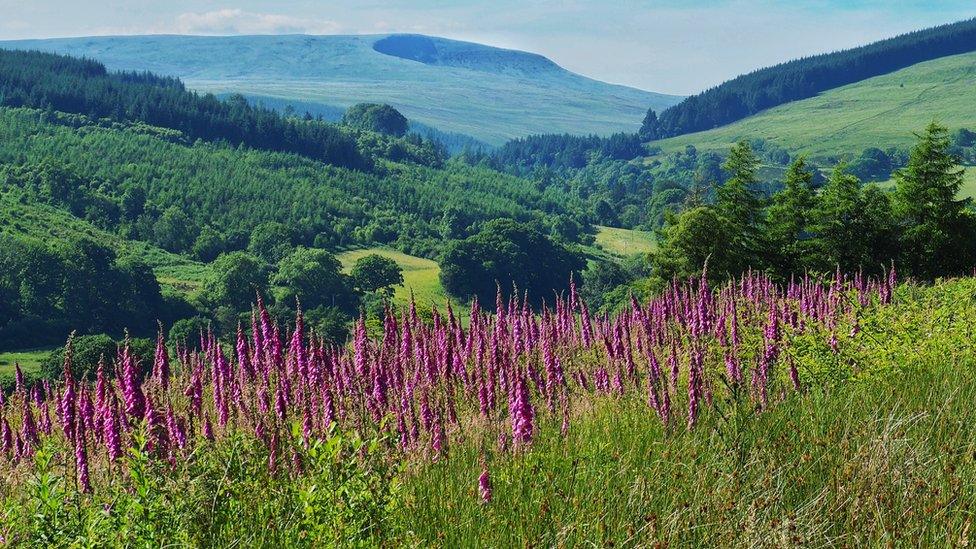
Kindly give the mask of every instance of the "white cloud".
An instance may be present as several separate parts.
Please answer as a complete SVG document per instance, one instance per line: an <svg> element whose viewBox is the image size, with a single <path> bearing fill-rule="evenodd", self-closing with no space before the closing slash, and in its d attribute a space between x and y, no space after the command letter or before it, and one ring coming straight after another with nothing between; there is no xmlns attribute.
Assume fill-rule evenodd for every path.
<svg viewBox="0 0 976 549"><path fill-rule="evenodd" d="M176 18L175 31L181 34L211 34L218 35L253 34L333 34L341 30L341 26L333 21L321 19L305 18L276 14L250 12L239 9L221 9L202 13L183 13Z"/></svg>

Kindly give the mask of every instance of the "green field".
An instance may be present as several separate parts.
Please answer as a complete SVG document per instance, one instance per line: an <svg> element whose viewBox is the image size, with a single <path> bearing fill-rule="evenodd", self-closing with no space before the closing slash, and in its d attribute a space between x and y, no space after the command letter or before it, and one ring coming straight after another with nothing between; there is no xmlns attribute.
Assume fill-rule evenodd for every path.
<svg viewBox="0 0 976 549"><path fill-rule="evenodd" d="M408 304L412 294L418 307L429 308L435 305L439 310L444 311L449 298L439 279L440 268L435 261L410 255L393 250L382 248L367 248L343 252L337 255L345 271L349 271L358 259L371 254L375 254L392 259L399 265L403 272L404 284L396 288L394 302L401 305Z"/></svg>
<svg viewBox="0 0 976 549"><path fill-rule="evenodd" d="M623 257L638 254L645 254L652 251L657 247L652 233L644 231L601 226L596 226L597 231L595 244L604 251L613 255Z"/></svg>
<svg viewBox="0 0 976 549"><path fill-rule="evenodd" d="M19 364L26 375L36 374L40 369L41 363L49 354L52 349L35 349L31 350L26 350L6 352L0 352L0 385L5 378L13 379L15 368L15 364Z"/></svg>
<svg viewBox="0 0 976 549"><path fill-rule="evenodd" d="M934 119L952 129L963 127L976 129L976 53L968 53L921 63L899 71L828 91L812 98L782 105L720 128L655 142L666 152L682 149L689 144L703 150L725 149L738 140L762 138L785 148L792 153L807 153L812 159L857 155L867 147L910 146L914 140L913 132L918 132Z"/></svg>

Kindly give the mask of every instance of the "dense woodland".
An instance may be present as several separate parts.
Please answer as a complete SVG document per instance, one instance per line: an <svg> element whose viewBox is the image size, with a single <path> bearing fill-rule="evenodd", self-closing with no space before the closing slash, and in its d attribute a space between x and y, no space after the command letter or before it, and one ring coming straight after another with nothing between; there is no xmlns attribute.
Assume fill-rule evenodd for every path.
<svg viewBox="0 0 976 549"><path fill-rule="evenodd" d="M741 119L758 112L787 102L808 98L827 90L898 70L917 63L941 57L973 51L976 47L976 19L921 30L848 50L799 59L743 75L691 97L657 114L650 110L639 132L643 140L647 141L711 129Z"/></svg>
<svg viewBox="0 0 976 549"><path fill-rule="evenodd" d="M332 125L312 120L285 118L273 111L252 106L243 100L221 101L211 95L202 96L186 90L178 79L161 77L146 73L110 73L98 62L39 52L0 50L0 104L13 107L28 107L83 114L93 118L109 118L118 122L140 121L151 125L178 130L190 139L220 140L267 150L294 152L341 166L360 169L368 167L368 162L359 153L353 136L344 133Z"/></svg>
<svg viewBox="0 0 976 549"><path fill-rule="evenodd" d="M363 307L381 315L390 284L358 283L340 272L334 251L352 246L388 245L418 256L437 257L448 242L479 234L487 221L501 218L531 225L541 239L570 245L583 237L589 221L586 205L557 187L547 188L487 167L451 160L440 144L407 132L407 120L390 106L365 104L351 108L338 126L246 105L242 98L219 99L188 93L178 81L149 75L111 74L97 63L46 54L3 52L0 77L3 86L0 132L0 190L5 267L0 278L0 343L7 348L59 343L73 328L82 333L106 332L119 339L126 327L135 335L152 335L158 319L183 334L211 323L222 332L233 329L259 293L265 297L273 313L288 318L301 300L310 324L337 341L345 337L345 326ZM274 129L312 128L325 133L304 136L311 140L348 139L361 163L339 162L303 147L265 147L255 136L275 141ZM198 261L213 274L191 295L159 284L152 272L161 262L174 263L162 250L189 261ZM161 250L157 254L133 253L126 242ZM52 224L72 228L51 239L46 226ZM77 281L91 281L88 298L77 294ZM570 271L558 271L563 283Z"/></svg>

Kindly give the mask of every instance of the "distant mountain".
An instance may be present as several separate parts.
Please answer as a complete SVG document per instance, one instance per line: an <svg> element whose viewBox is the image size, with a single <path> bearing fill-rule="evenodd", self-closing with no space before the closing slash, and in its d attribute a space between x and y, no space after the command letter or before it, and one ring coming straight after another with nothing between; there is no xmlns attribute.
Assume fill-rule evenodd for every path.
<svg viewBox="0 0 976 549"><path fill-rule="evenodd" d="M659 117L643 127L641 133L648 139L666 138L711 129L734 122L768 109L791 102L809 98L823 92L903 69L919 63L954 55L976 51L976 18L917 31L846 50L798 59L745 74L686 99L662 112Z"/></svg>
<svg viewBox="0 0 976 549"><path fill-rule="evenodd" d="M345 109L329 105L304 101L246 94L242 94L250 104L274 110L283 113L307 113L314 117L320 117L327 122L339 122L343 117ZM451 154L460 152L466 149L478 151L492 148L486 143L467 135L443 131L412 119L409 123L409 132L418 134L426 138L434 139L444 145ZM228 99L235 94L229 93L221 93L216 96L221 99Z"/></svg>
<svg viewBox="0 0 976 549"><path fill-rule="evenodd" d="M593 80L571 72L540 55L465 42L415 35L347 36L244 36L222 37L157 35L149 36L94 37L0 42L0 48L36 49L94 58L111 69L142 70L179 77L192 89L216 93L235 93L342 108L361 102L384 102L393 105L411 120L446 132L470 136L490 144L499 144L511 138L538 133L569 133L607 135L622 131L636 132L647 108L663 109L680 101L681 97L654 93Z"/></svg>

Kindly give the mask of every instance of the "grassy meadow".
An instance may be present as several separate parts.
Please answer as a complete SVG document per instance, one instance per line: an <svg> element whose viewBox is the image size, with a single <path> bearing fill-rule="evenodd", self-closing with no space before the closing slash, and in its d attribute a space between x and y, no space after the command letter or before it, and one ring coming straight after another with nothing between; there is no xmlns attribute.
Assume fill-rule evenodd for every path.
<svg viewBox="0 0 976 549"><path fill-rule="evenodd" d="M762 138L787 149L792 153L805 153L813 159L856 155L866 148L879 145L909 147L914 141L913 133L934 120L952 127L976 128L976 111L972 107L976 98L976 53L968 53L921 63L898 71L827 91L815 97L782 105L720 128L681 136L656 142L665 152L679 150L690 144L701 150L725 150L740 139Z"/></svg>
<svg viewBox="0 0 976 549"><path fill-rule="evenodd" d="M429 309L432 305L442 310L446 307L449 298L439 279L440 268L435 261L428 259L409 255L395 250L375 247L347 251L337 254L345 272L350 271L357 260L368 255L375 254L394 260L402 270L404 284L395 288L394 302L399 305L408 305L412 295L418 307Z"/></svg>
<svg viewBox="0 0 976 549"><path fill-rule="evenodd" d="M783 351L797 366L797 390L777 383L764 410L715 387L715 398L690 429L683 418L664 424L641 392L576 391L562 421L539 404L532 444L503 448L478 411L462 407L440 452L419 446L402 454L388 431L359 434L336 428L303 443L299 418L269 454L260 441L227 427L215 442L202 442L170 462L144 443L158 439L132 431L137 445L116 463L128 476L93 468L94 492L78 494L57 435L40 447L26 468L0 464L0 536L12 541L53 546L104 544L246 545L476 547L547 546L567 547L748 546L967 546L976 503L976 315L976 278L922 285L908 283L897 286L891 305L854 305L857 322L841 321L838 351L830 353L822 327L786 336ZM601 363L603 351L563 354L568 375ZM754 323L764 319L743 309L745 350L757 343ZM721 357L709 352L709 368L720 368ZM162 390L147 380L147 396ZM678 391L676 408L688 404ZM780 360L776 377L786 376Z"/></svg>
<svg viewBox="0 0 976 549"><path fill-rule="evenodd" d="M0 377L7 376L13 376L14 368L15 364L19 364L25 373L36 373L40 368L42 362L49 354L52 349L35 349L31 350L27 350L4 352L0 352Z"/></svg>
<svg viewBox="0 0 976 549"><path fill-rule="evenodd" d="M646 231L600 226L596 226L597 231L595 237L595 245L604 251L614 256L623 257L639 254L647 254L657 247L652 233Z"/></svg>

